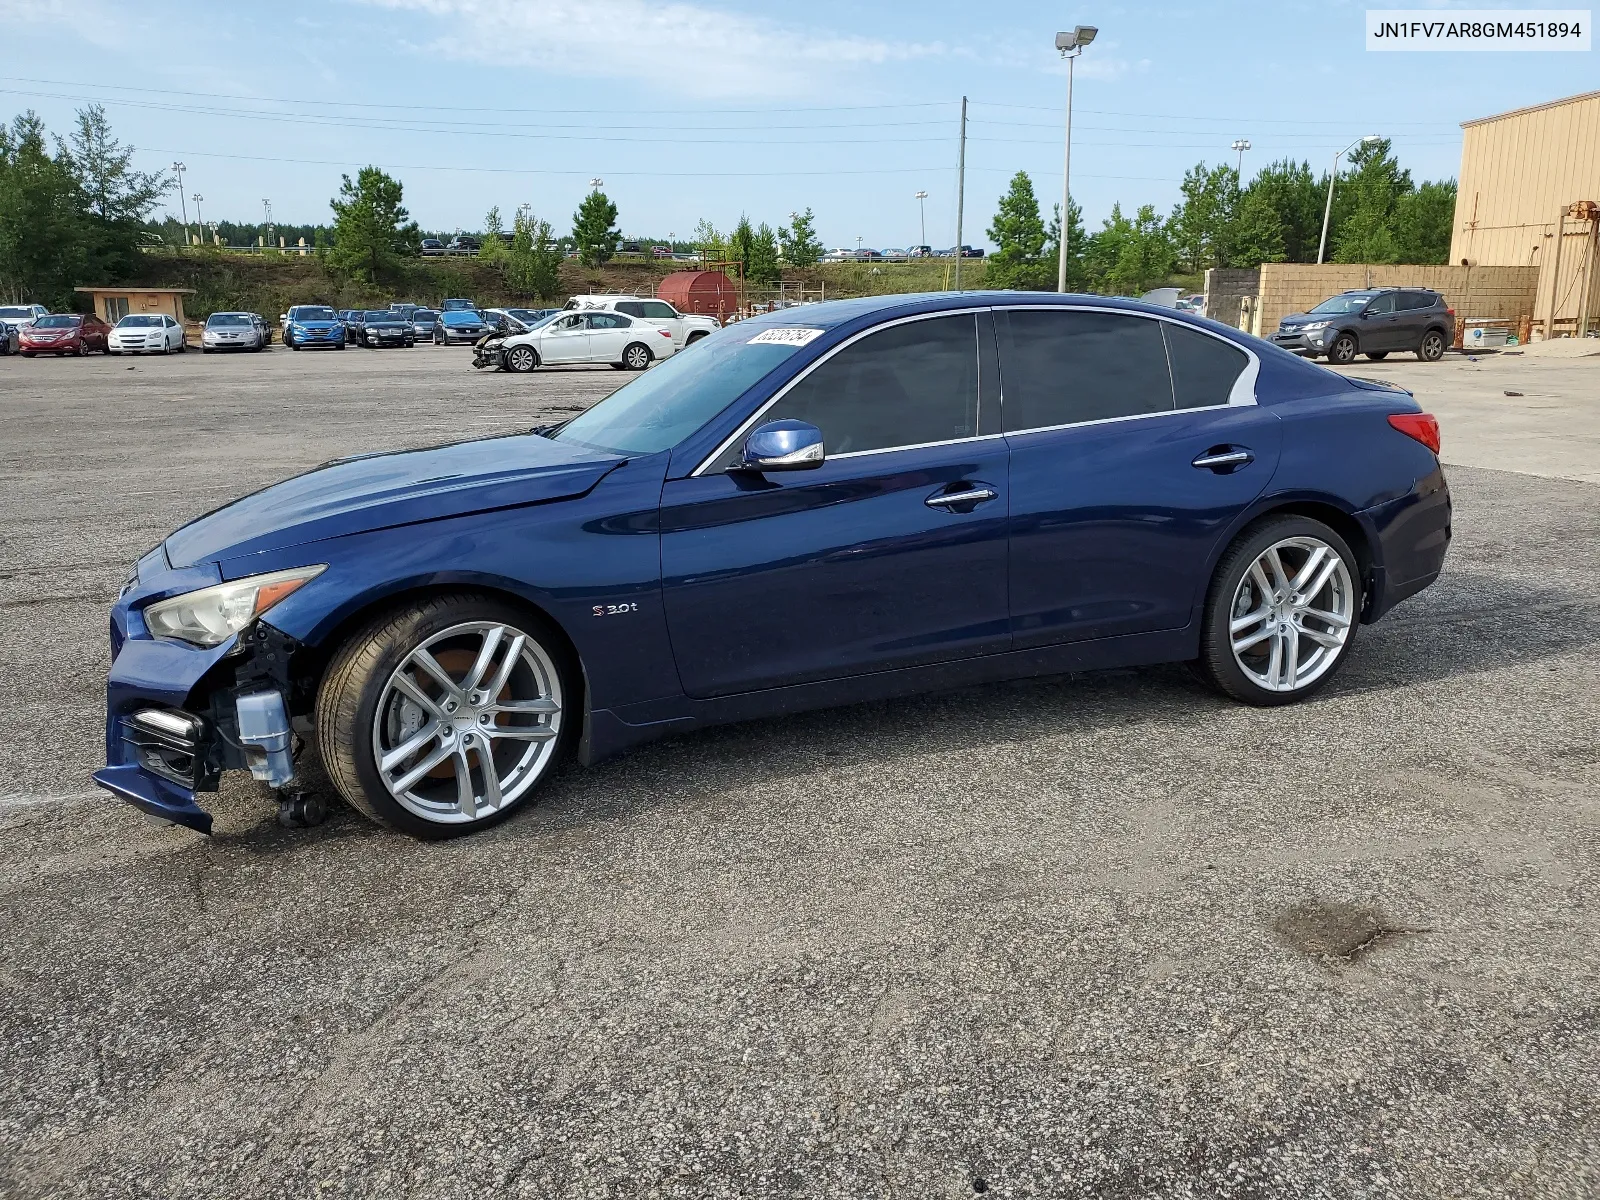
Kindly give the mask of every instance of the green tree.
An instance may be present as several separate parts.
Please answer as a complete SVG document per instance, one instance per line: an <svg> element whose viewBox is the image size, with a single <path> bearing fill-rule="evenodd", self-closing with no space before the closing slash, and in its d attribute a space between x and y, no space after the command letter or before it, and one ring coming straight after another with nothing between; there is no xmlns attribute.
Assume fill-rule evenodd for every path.
<svg viewBox="0 0 1600 1200"><path fill-rule="evenodd" d="M485 217L478 259L491 264L500 264L505 260L507 252L507 240L501 215L498 206L492 206Z"/></svg>
<svg viewBox="0 0 1600 1200"><path fill-rule="evenodd" d="M814 213L809 206L803 213L791 213L791 223L778 231L784 259L794 267L801 268L814 266L819 260L824 249L814 230Z"/></svg>
<svg viewBox="0 0 1600 1200"><path fill-rule="evenodd" d="M1262 169L1249 184L1241 201L1241 212L1246 202L1253 204L1253 219L1260 223L1268 210L1276 216L1285 262L1314 262L1320 233L1327 176L1319 180L1312 172L1309 163L1283 159ZM1243 260L1251 257L1246 253L1235 265L1250 266L1255 264Z"/></svg>
<svg viewBox="0 0 1600 1200"><path fill-rule="evenodd" d="M13 119L9 127L0 126L0 300L43 303L53 308L69 307L74 297L72 290L88 266L90 247L81 216L81 191L64 155L48 152L44 123L32 110Z"/></svg>
<svg viewBox="0 0 1600 1200"><path fill-rule="evenodd" d="M604 193L596 189L585 197L574 214L573 233L581 262L586 266L597 267L608 261L615 255L621 235L616 225L618 209Z"/></svg>
<svg viewBox="0 0 1600 1200"><path fill-rule="evenodd" d="M86 220L84 235L88 245L89 269L102 281L116 281L127 278L137 270L142 223L171 185L166 174L136 171L132 166L135 149L115 139L103 108L96 103L78 111L72 133L58 153L65 167L74 176L82 197Z"/></svg>
<svg viewBox="0 0 1600 1200"><path fill-rule="evenodd" d="M1119 205L1113 208L1116 225L1108 218L1106 225L1107 242L1103 256L1107 262L1104 278L1104 285L1117 294L1136 295L1164 283L1175 269L1178 258L1164 224L1152 205L1142 205L1131 221L1121 215Z"/></svg>
<svg viewBox="0 0 1600 1200"><path fill-rule="evenodd" d="M740 220L728 238L727 245L727 258L730 263L738 264L741 276L748 278L753 249L755 231L746 214L741 213Z"/></svg>
<svg viewBox="0 0 1600 1200"><path fill-rule="evenodd" d="M988 260L985 270L985 281L990 287L1036 289L1050 286L1049 271L1044 257L1047 235L1031 180L1025 172L1019 171L1011 180L1008 190L1000 199L995 216L987 232L999 248Z"/></svg>
<svg viewBox="0 0 1600 1200"><path fill-rule="evenodd" d="M1401 198L1414 190L1409 172L1401 168L1391 152L1391 141L1384 139L1374 144L1360 146L1348 156L1352 168L1336 185L1336 221L1329 240L1334 248L1333 261L1345 263L1392 263L1400 261L1400 245L1394 230L1396 211Z"/></svg>
<svg viewBox="0 0 1600 1200"><path fill-rule="evenodd" d="M764 221L754 231L749 242L749 257L746 263L746 279L759 286L770 287L780 279L779 257L779 245L776 232Z"/></svg>
<svg viewBox="0 0 1600 1200"><path fill-rule="evenodd" d="M374 282L380 274L396 267L402 259L415 255L419 251L420 233L402 203L403 185L374 165L360 169L355 182L344 174L339 197L329 201L335 216L334 245L328 256L329 267L336 272Z"/></svg>
<svg viewBox="0 0 1600 1200"><path fill-rule="evenodd" d="M1240 201L1239 179L1235 169L1226 165L1209 168L1203 161L1186 172L1181 188L1183 199L1174 209L1168 227L1180 264L1188 271L1197 273L1210 268L1231 265L1234 226Z"/></svg>
<svg viewBox="0 0 1600 1200"><path fill-rule="evenodd" d="M1268 262L1281 262L1287 260L1284 234L1285 224L1266 191L1248 189L1240 202L1232 236L1229 266L1252 268Z"/></svg>
<svg viewBox="0 0 1600 1200"><path fill-rule="evenodd" d="M1401 196L1396 203L1394 226L1400 262L1410 264L1443 264L1448 263L1457 195L1457 183L1453 180L1434 182L1424 182L1414 191Z"/></svg>
<svg viewBox="0 0 1600 1200"><path fill-rule="evenodd" d="M1085 256L1088 242L1083 225L1081 205L1068 195L1069 211L1066 285L1068 290L1074 292L1084 292L1089 286ZM1049 278L1053 281L1059 281L1060 253L1061 207L1059 203L1054 205L1052 219L1047 228L1044 256Z"/></svg>
<svg viewBox="0 0 1600 1200"><path fill-rule="evenodd" d="M703 262L723 261L726 253L726 239L709 220L701 218L697 223L693 232L693 240L699 251Z"/></svg>
<svg viewBox="0 0 1600 1200"><path fill-rule="evenodd" d="M541 300L555 300L560 294L559 268L562 252L552 234L550 222L538 219L525 207L519 209L514 219L512 237L506 260L508 282L520 295L536 297Z"/></svg>

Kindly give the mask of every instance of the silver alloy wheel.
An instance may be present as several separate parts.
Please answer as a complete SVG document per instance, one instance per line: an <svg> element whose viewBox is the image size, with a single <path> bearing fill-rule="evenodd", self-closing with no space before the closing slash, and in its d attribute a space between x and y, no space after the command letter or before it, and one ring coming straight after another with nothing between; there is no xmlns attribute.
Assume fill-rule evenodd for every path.
<svg viewBox="0 0 1600 1200"><path fill-rule="evenodd" d="M530 347L524 345L513 347L507 356L508 365L515 372L522 373L531 372L535 366L534 353Z"/></svg>
<svg viewBox="0 0 1600 1200"><path fill-rule="evenodd" d="M435 635L409 653L387 680L374 713L373 757L384 786L399 804L421 819L442 825L477 821L513 803L541 777L554 755L564 713L560 673L544 648L531 634L491 620L455 625Z"/></svg>
<svg viewBox="0 0 1600 1200"><path fill-rule="evenodd" d="M1257 557L1238 585L1230 610L1230 640L1236 664L1252 682L1269 691L1288 692L1307 686L1329 671L1347 644L1356 614L1357 599L1350 572L1339 552L1315 536L1296 536L1276 542Z"/></svg>
<svg viewBox="0 0 1600 1200"><path fill-rule="evenodd" d="M630 369L638 371L646 369L649 365L651 357L650 351L645 347L636 343L626 347L624 358L625 365Z"/></svg>

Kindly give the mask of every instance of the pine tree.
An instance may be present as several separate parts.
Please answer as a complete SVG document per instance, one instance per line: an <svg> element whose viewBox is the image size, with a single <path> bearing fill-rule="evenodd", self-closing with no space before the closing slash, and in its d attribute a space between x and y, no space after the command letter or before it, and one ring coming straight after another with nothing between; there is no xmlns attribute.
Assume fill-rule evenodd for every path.
<svg viewBox="0 0 1600 1200"><path fill-rule="evenodd" d="M1087 290L1089 286L1085 259L1087 240L1082 220L1081 206L1069 195L1069 210L1066 284L1068 291L1079 292ZM1047 228L1044 255L1044 264L1051 279L1059 281L1061 226L1061 205L1054 205L1052 219Z"/></svg>
<svg viewBox="0 0 1600 1200"><path fill-rule="evenodd" d="M780 240L784 259L794 267L801 268L813 266L819 261L823 248L814 231L814 213L808 206L803 213L791 213L791 224L779 230L778 236Z"/></svg>
<svg viewBox="0 0 1600 1200"><path fill-rule="evenodd" d="M1036 289L1050 286L1043 257L1047 235L1031 180L1026 172L1019 171L1011 180L1008 190L1000 199L995 216L988 230L988 237L998 245L998 251L990 257L985 269L985 281L990 287Z"/></svg>
<svg viewBox="0 0 1600 1200"><path fill-rule="evenodd" d="M1286 261L1286 255L1283 219L1272 203L1270 195L1264 190L1251 189L1246 191L1240 204L1234 230L1230 266L1253 268L1265 263Z"/></svg>
<svg viewBox="0 0 1600 1200"><path fill-rule="evenodd" d="M494 264L503 263L507 254L507 241L499 207L493 205L485 216L483 230L478 257L482 261Z"/></svg>
<svg viewBox="0 0 1600 1200"><path fill-rule="evenodd" d="M369 166L360 170L354 183L347 174L343 176L340 196L330 201L335 217L335 243L328 257L329 266L333 271L375 281L380 273L393 268L404 258L416 255L421 235L402 203L403 188L400 182L376 167Z"/></svg>
<svg viewBox="0 0 1600 1200"><path fill-rule="evenodd" d="M738 264L742 276L748 278L755 232L747 216L742 213L740 219L728 239L727 254L730 262Z"/></svg>
<svg viewBox="0 0 1600 1200"><path fill-rule="evenodd" d="M758 286L769 287L777 282L780 277L778 239L773 229L763 221L754 231L749 244L749 258L746 263L746 278Z"/></svg>
<svg viewBox="0 0 1600 1200"><path fill-rule="evenodd" d="M581 262L586 266L597 267L609 261L615 254L622 235L616 225L618 210L605 194L597 189L589 193L580 204L574 215L573 235Z"/></svg>

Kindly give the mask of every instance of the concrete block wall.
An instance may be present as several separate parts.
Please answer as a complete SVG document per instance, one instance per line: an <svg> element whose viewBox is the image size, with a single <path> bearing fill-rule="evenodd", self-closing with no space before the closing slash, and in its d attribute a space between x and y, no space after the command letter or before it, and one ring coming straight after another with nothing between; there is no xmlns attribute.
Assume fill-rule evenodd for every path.
<svg viewBox="0 0 1600 1200"><path fill-rule="evenodd" d="M1282 316L1304 311L1340 291L1371 287L1424 287L1440 292L1455 310L1458 322L1468 318L1514 320L1534 312L1539 270L1536 266L1473 266L1361 264L1275 264L1264 264L1260 270L1260 331L1264 336L1276 329Z"/></svg>
<svg viewBox="0 0 1600 1200"><path fill-rule="evenodd" d="M1206 270L1204 277L1205 316L1233 327L1238 327L1242 298L1257 295L1260 290L1260 269L1217 269Z"/></svg>

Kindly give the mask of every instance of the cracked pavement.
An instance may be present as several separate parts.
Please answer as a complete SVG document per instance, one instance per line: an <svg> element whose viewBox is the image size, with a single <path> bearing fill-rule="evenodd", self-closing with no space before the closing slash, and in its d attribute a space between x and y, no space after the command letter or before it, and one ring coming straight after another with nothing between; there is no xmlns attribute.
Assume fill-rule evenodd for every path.
<svg viewBox="0 0 1600 1200"><path fill-rule="evenodd" d="M535 808L482 836L428 846L385 833L344 807L313 831L284 831L248 780L218 795L214 839L154 824L88 784L100 753L106 608L134 558L192 513L337 454L523 428L593 401L623 380L608 369L484 377L458 349L291 355L278 348L262 356L0 361L0 665L14 701L1 717L0 1197L578 1196L1589 1197L1600 1195L1600 981L1596 911L1600 866L1600 492L1592 482L1452 465L1458 535L1440 583L1361 635L1341 676L1312 703L1274 711L1229 705L1174 666L1033 680L710 730L560 773ZM1401 362L1363 368L1449 402L1459 374ZM1582 360L1563 400L1592 420L1600 360Z"/></svg>

